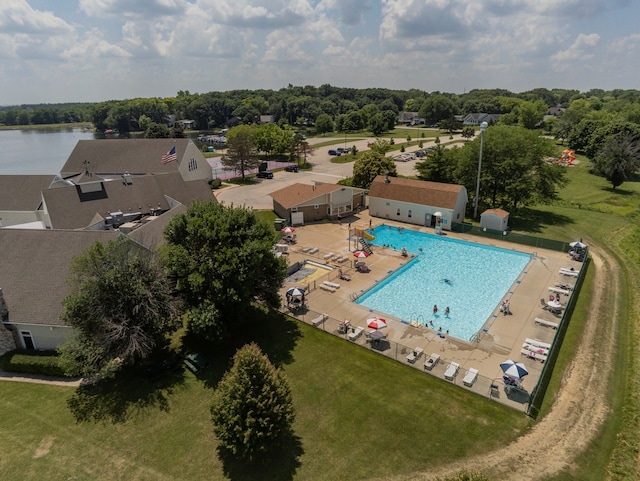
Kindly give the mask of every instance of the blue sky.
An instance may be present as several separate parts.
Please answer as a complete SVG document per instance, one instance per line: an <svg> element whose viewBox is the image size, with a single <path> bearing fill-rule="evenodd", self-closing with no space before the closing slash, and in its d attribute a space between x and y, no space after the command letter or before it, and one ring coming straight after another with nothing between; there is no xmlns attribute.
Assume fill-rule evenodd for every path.
<svg viewBox="0 0 640 481"><path fill-rule="evenodd" d="M627 0L133 0L1 0L0 5L0 105L175 96L180 89L198 93L239 89L277 89L292 85L330 85L359 88L378 87L461 93L478 88L503 88L517 93L539 87L579 89L637 89L640 76L640 2Z"/></svg>

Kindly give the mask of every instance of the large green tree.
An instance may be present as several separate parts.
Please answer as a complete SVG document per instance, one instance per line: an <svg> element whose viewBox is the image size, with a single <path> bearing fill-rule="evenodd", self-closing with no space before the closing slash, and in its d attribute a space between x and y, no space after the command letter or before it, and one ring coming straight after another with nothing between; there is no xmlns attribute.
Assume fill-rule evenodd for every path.
<svg viewBox="0 0 640 481"><path fill-rule="evenodd" d="M596 173L605 177L612 185L613 189L621 185L640 169L640 142L638 139L628 135L612 136L606 140L593 161L594 167Z"/></svg>
<svg viewBox="0 0 640 481"><path fill-rule="evenodd" d="M426 180L435 182L452 183L456 183L456 176L455 174L458 160L457 147L450 149L446 149L438 143L435 150L430 151L421 162L416 163L415 168L419 173L418 177L422 180Z"/></svg>
<svg viewBox="0 0 640 481"><path fill-rule="evenodd" d="M419 110L419 115L426 119L427 125L431 125L443 120L452 118L456 113L456 107L453 101L449 97L442 95L432 95L424 100Z"/></svg>
<svg viewBox="0 0 640 481"><path fill-rule="evenodd" d="M479 204L481 209L487 207L495 208L499 207L514 210L521 206L530 204L549 203L557 198L557 189L565 184L566 176L564 167L548 164L543 160L547 157L554 155L556 148L550 140L540 137L536 132L517 126L503 126L499 125L488 128L484 135ZM468 192L475 192L476 187L481 138L477 138L456 151L458 156L456 175L457 182L466 186Z"/></svg>
<svg viewBox="0 0 640 481"><path fill-rule="evenodd" d="M318 134L325 135L325 134L333 131L335 127L333 120L330 115L326 113L322 113L316 118L315 125L316 131Z"/></svg>
<svg viewBox="0 0 640 481"><path fill-rule="evenodd" d="M233 365L218 384L214 393L211 410L214 432L220 443L221 448L239 459L251 461L270 450L287 435L291 433L293 420L295 416L290 388L287 380L280 369L276 369L256 344L252 343L238 350L234 357Z"/></svg>
<svg viewBox="0 0 640 481"><path fill-rule="evenodd" d="M163 256L167 269L186 305L189 332L213 339L222 338L232 326L245 320L254 300L272 308L278 308L280 304L279 289L283 283L286 271L285 261L275 256L272 249L275 239L273 228L258 218L253 210L242 207L226 206L211 202L193 202L184 214L174 216L165 229L166 244L163 248Z"/></svg>
<svg viewBox="0 0 640 481"><path fill-rule="evenodd" d="M172 288L161 265L152 253L135 245L124 236L105 245L97 242L73 261L70 278L70 292L63 301L64 310L61 317L66 323L74 328L74 335L59 348L64 368L69 374L89 376L98 374L105 375L124 365L137 363L147 358L157 348L163 345L166 335L175 331L180 325L178 304L172 293Z"/></svg>
<svg viewBox="0 0 640 481"><path fill-rule="evenodd" d="M222 157L221 161L224 166L231 168L240 173L241 177L245 179L245 171L257 168L259 162L256 147L252 137L254 127L247 125L240 125L230 129L227 135L227 154Z"/></svg>
<svg viewBox="0 0 640 481"><path fill-rule="evenodd" d="M397 176L397 170L393 159L386 157L377 150L371 150L363 153L355 162L353 169L352 186L365 189L368 189L377 175L389 175L395 177Z"/></svg>

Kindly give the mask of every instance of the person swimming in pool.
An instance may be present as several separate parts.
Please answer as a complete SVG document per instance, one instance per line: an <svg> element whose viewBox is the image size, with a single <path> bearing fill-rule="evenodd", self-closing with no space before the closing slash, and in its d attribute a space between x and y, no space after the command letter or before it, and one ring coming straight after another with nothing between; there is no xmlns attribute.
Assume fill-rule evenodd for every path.
<svg viewBox="0 0 640 481"><path fill-rule="evenodd" d="M451 285L453 281L447 278L444 278L443 281L447 284Z"/></svg>
<svg viewBox="0 0 640 481"><path fill-rule="evenodd" d="M434 315L437 314L438 310L437 304L436 306L434 303L433 309L433 313Z"/></svg>
<svg viewBox="0 0 640 481"><path fill-rule="evenodd" d="M450 313L450 308L447 306L445 309L445 316L448 317Z"/></svg>

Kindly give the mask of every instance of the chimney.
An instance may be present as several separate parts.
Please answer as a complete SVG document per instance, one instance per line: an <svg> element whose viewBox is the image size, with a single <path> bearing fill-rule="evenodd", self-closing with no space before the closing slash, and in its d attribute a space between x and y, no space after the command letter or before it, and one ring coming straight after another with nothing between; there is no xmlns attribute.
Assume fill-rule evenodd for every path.
<svg viewBox="0 0 640 481"><path fill-rule="evenodd" d="M8 307L4 298L4 296L2 288L0 288L0 320L4 322L8 321L9 318L8 313L9 315Z"/></svg>

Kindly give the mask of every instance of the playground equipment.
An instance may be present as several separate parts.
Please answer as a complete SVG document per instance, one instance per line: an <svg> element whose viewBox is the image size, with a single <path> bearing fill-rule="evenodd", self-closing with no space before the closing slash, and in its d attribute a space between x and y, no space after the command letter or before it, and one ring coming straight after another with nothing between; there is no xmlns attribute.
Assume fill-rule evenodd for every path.
<svg viewBox="0 0 640 481"><path fill-rule="evenodd" d="M365 231L366 230L356 228L355 231L357 236L359 237L363 237L369 241L371 241L375 240L375 236L372 235Z"/></svg>
<svg viewBox="0 0 640 481"><path fill-rule="evenodd" d="M560 158L555 161L554 164L559 164L572 165L576 158L573 150L567 149L565 149L562 154Z"/></svg>

